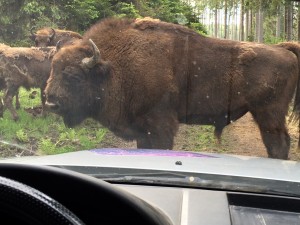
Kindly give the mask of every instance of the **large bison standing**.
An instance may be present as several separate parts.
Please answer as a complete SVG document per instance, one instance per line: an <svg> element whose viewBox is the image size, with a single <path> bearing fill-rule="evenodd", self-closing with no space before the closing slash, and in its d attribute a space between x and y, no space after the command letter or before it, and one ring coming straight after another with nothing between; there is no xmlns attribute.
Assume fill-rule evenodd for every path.
<svg viewBox="0 0 300 225"><path fill-rule="evenodd" d="M287 159L290 146L290 139L285 123L288 107L298 85L299 69L297 56L285 46L269 46L261 44L221 40L202 36L195 32L182 26L149 19L132 20L107 19L93 26L84 34L83 41L73 46L67 46L60 49L53 58L51 72L46 89L46 107L63 117L66 125L72 127L89 117L93 118L101 123L117 135L127 139L136 139L138 148L149 148L172 149L174 137L177 131L179 123L215 125L215 133L219 138L223 128L248 112L252 114L259 127L269 157ZM295 109L299 109L299 93L295 100ZM294 49L298 50L295 44Z"/></svg>

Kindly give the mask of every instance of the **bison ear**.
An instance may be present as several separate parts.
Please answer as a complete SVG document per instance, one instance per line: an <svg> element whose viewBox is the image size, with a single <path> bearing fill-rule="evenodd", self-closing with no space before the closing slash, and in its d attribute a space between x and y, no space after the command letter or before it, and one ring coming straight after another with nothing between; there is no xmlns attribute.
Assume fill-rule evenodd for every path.
<svg viewBox="0 0 300 225"><path fill-rule="evenodd" d="M82 60L82 64L81 64L83 68L90 69L94 67L100 60L101 59L100 54L100 52L98 48L94 42L90 39L89 40L90 44L91 43L93 50L93 56L89 58L85 58Z"/></svg>
<svg viewBox="0 0 300 225"><path fill-rule="evenodd" d="M51 27L52 33L53 34L49 35L49 38L51 42L54 38L56 34L55 30L52 28Z"/></svg>

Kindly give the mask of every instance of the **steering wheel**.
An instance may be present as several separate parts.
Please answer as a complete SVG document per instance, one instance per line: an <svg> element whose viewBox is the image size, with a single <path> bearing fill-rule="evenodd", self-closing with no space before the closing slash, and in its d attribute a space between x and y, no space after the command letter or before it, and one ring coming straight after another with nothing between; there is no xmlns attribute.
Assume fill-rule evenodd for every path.
<svg viewBox="0 0 300 225"><path fill-rule="evenodd" d="M160 210L139 198L114 185L87 175L65 169L49 166L30 165L22 164L0 163L0 195L0 215L3 214L5 219L9 221L19 222L19 224L28 224L32 225L49 224L61 225L68 224L72 225L77 224L97 225L101 224L110 225L122 224L164 225L172 225L171 220ZM3 221L1 216L1 222Z"/></svg>
<svg viewBox="0 0 300 225"><path fill-rule="evenodd" d="M81 225L84 223L70 211L62 205L53 199L41 192L29 186L19 182L0 176L0 207L1 223L8 224L48 225L54 225L52 224L63 225Z"/></svg>

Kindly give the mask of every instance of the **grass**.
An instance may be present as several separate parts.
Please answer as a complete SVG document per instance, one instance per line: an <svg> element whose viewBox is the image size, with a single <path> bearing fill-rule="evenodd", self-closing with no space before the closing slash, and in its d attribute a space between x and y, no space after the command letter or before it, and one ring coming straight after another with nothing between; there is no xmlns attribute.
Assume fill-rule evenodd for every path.
<svg viewBox="0 0 300 225"><path fill-rule="evenodd" d="M2 151L0 151L0 157L5 157L31 155L44 155L57 154L81 150L97 148L97 146L101 146L101 142L107 137L107 129L103 128L99 123L90 119L85 120L82 124L72 129L65 127L62 118L54 114L48 113L44 116L34 116L26 111L24 110L27 108L33 108L41 105L39 89L33 89L38 92L38 93L35 99L30 99L29 96L32 91L27 91L24 89L20 89L20 97L21 109L17 110L20 119L16 122L12 120L10 112L6 110L2 119L0 119L0 147ZM187 132L186 137L188 140L188 149L196 151L215 150L222 151L214 139L212 126L202 126L196 128L190 127ZM106 143L110 143L109 140L105 140ZM117 146L115 142L113 146Z"/></svg>
<svg viewBox="0 0 300 225"><path fill-rule="evenodd" d="M190 126L187 132L186 136L188 145L190 150L204 152L202 151L209 152L218 152L222 153L227 151L227 149L225 148L227 140L223 138L222 141L222 145L219 144L214 136L214 126L207 125L203 125L201 126L196 125L194 126Z"/></svg>
<svg viewBox="0 0 300 225"><path fill-rule="evenodd" d="M67 128L60 117L54 114L49 113L45 116L34 116L23 109L28 108L33 108L41 105L39 95L34 99L29 99L29 95L33 90L29 91L29 92L22 88L19 95L20 97L21 109L17 110L20 119L16 122L12 120L11 114L7 109L5 112L3 118L0 119L0 145L2 150L0 153L0 157L17 156L21 154L24 155L34 155L32 154L43 155L56 154L86 149L96 148L98 144L102 141L106 133L106 129L102 127L99 123L89 120L86 121L81 125L73 129ZM92 127L88 125L92 123ZM35 90L39 92L36 88Z"/></svg>

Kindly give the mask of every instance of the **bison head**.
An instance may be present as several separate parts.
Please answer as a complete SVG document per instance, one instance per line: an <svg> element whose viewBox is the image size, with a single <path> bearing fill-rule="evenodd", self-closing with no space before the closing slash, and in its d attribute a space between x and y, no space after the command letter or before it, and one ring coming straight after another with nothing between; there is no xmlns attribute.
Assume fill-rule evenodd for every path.
<svg viewBox="0 0 300 225"><path fill-rule="evenodd" d="M50 32L46 29L39 30L38 32L34 33L33 34L33 29L35 28L31 28L30 32L31 34L30 38L35 42L35 46L38 47L44 47L51 46L54 44L52 43L56 34L55 30L52 27Z"/></svg>
<svg viewBox="0 0 300 225"><path fill-rule="evenodd" d="M45 104L47 109L63 117L64 121L67 126L72 127L80 123L88 117L93 117L96 111L98 112L104 92L103 84L109 72L109 64L101 60L100 53L96 45L90 39L88 43L82 43L72 46L61 47L55 55L52 62L52 66L50 76L47 82L47 86L45 90L46 100Z"/></svg>

